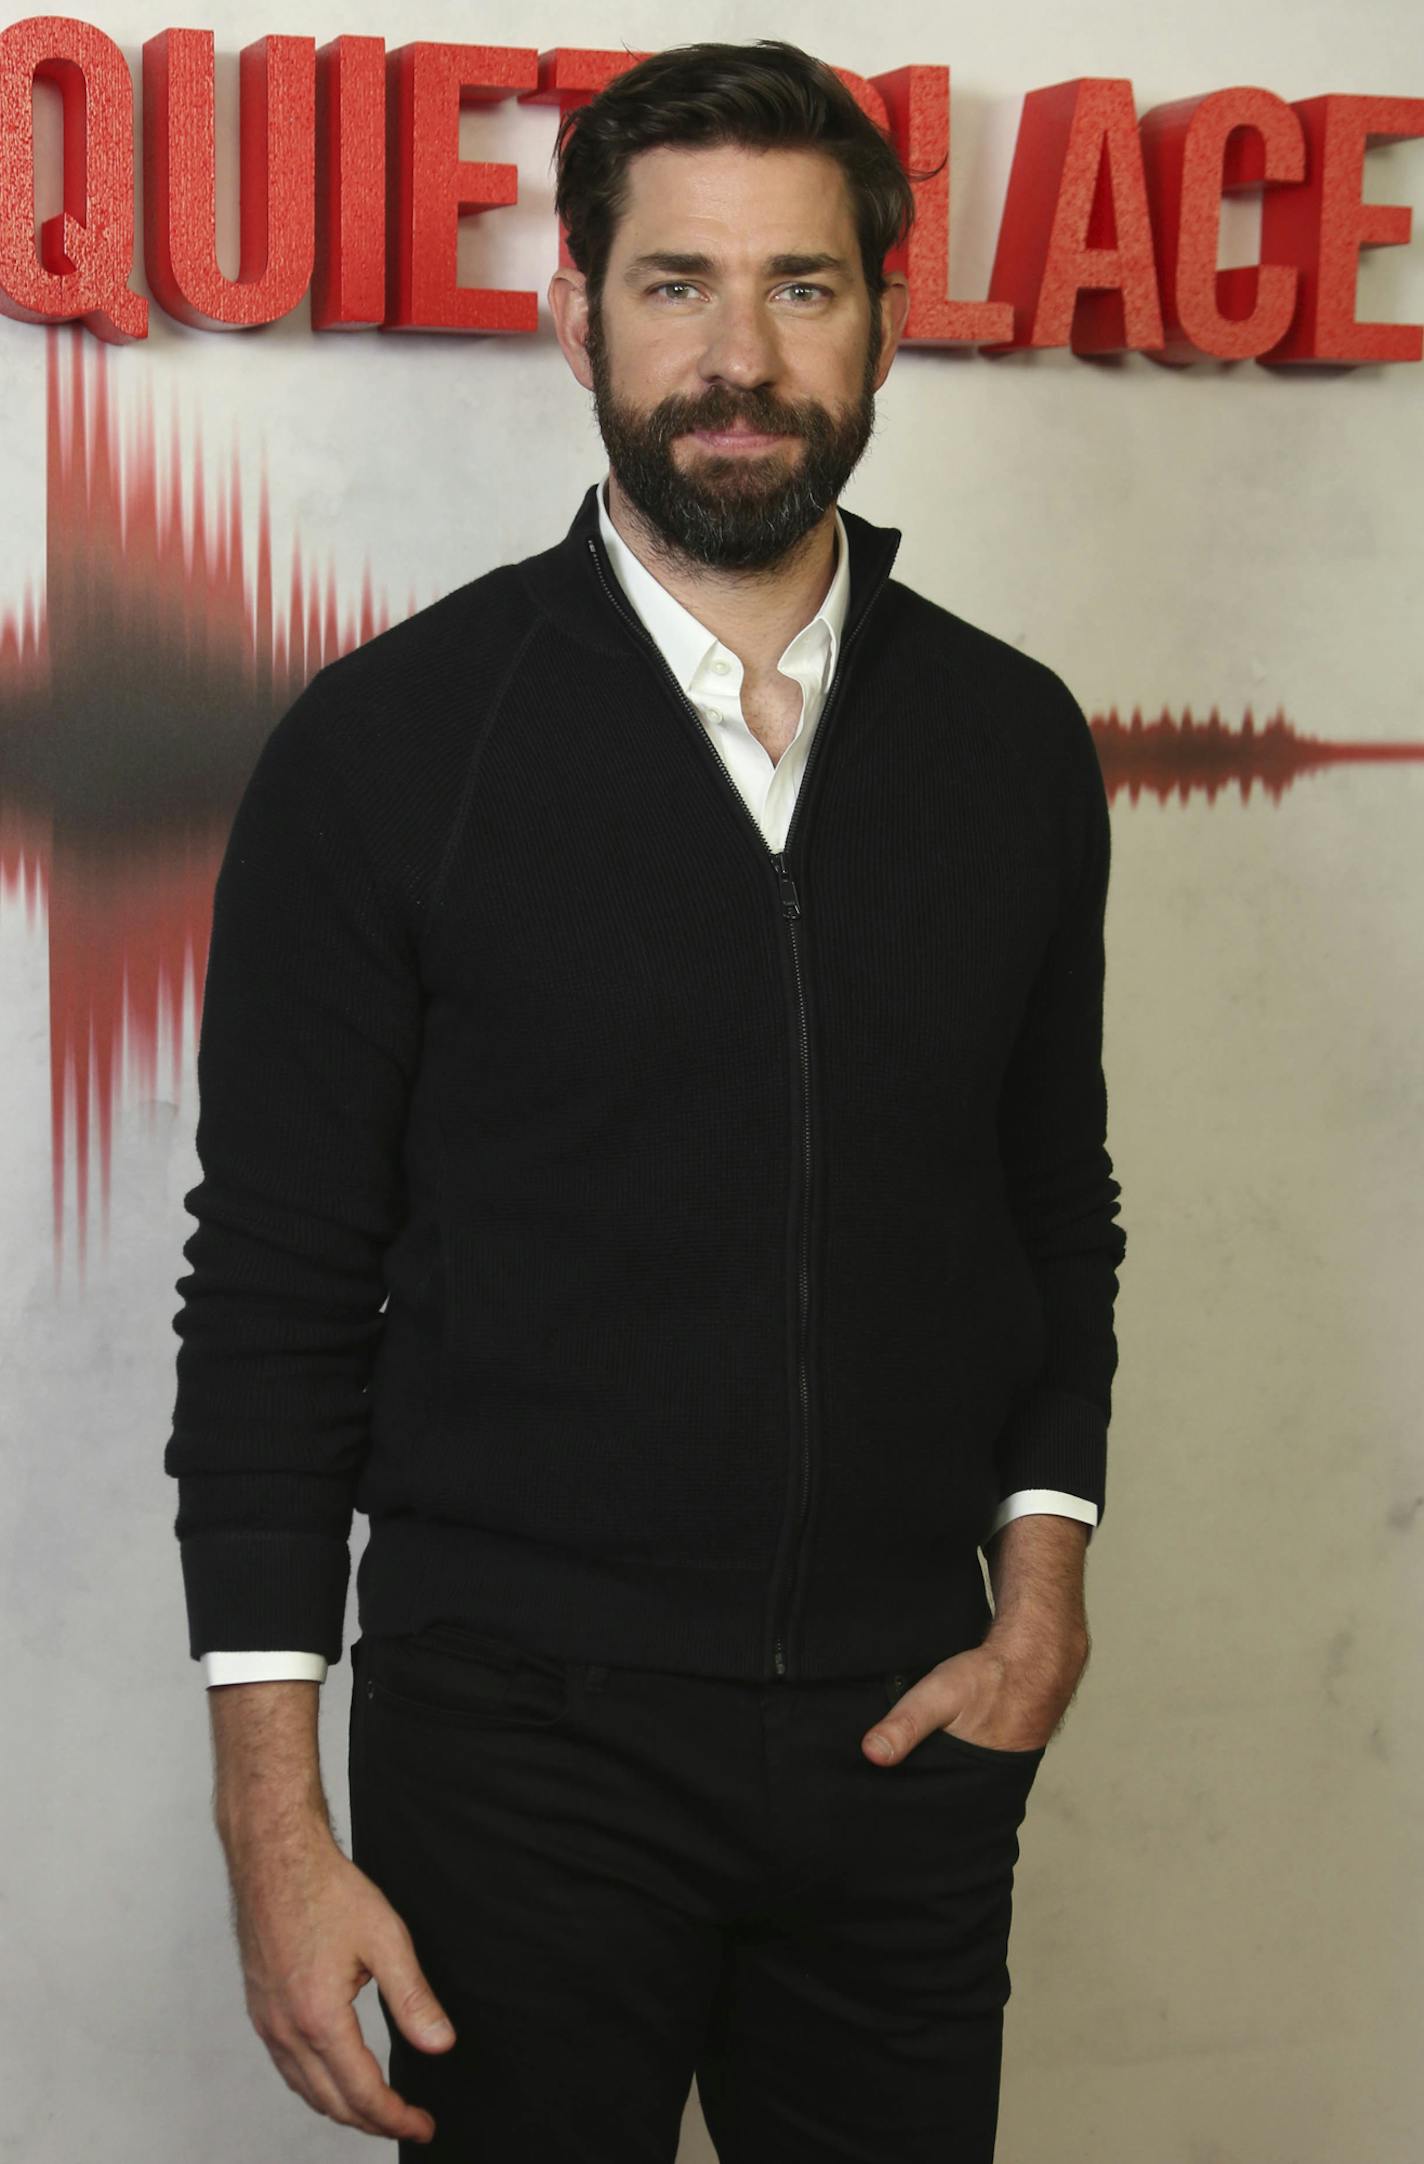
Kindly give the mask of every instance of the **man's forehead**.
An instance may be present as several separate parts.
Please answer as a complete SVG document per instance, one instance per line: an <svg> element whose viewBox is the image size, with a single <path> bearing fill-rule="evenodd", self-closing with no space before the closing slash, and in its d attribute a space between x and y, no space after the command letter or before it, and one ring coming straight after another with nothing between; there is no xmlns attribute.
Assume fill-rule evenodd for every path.
<svg viewBox="0 0 1424 2164"><path fill-rule="evenodd" d="M677 267L694 276L693 255L702 256L701 271L710 270L724 254L739 260L784 259L774 276L845 265L853 246L853 228L840 170L824 153L799 150L749 151L741 145L695 146L659 145L630 159L626 175L626 201L617 236L618 253L682 259Z"/></svg>
<svg viewBox="0 0 1424 2164"><path fill-rule="evenodd" d="M825 190L828 177L838 177L841 169L829 153L809 147L760 147L728 142L707 144L658 144L632 154L625 171L630 199L649 202L662 196L693 197L722 187L741 196L767 197Z"/></svg>

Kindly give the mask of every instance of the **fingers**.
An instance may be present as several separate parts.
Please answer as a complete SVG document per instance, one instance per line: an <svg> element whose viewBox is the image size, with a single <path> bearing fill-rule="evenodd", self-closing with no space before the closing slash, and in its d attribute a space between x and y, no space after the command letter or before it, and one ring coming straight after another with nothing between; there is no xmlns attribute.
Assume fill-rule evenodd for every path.
<svg viewBox="0 0 1424 2164"><path fill-rule="evenodd" d="M326 2026L316 2023L282 2037L267 2039L268 2049L284 2080L319 2112L338 2122L380 2137L429 2141L436 2127L430 2113L409 2104L387 2083L375 2058L366 2045L354 2010L349 2006Z"/></svg>
<svg viewBox="0 0 1424 2164"><path fill-rule="evenodd" d="M287 2085L315 2111L341 2124L354 2126L365 2132L375 2134L387 2132L364 2115L351 2112L317 2056L304 2047L298 2052L276 2044L268 2044L269 2053Z"/></svg>
<svg viewBox="0 0 1424 2164"><path fill-rule="evenodd" d="M379 1888L338 1850L328 1835L312 1844L298 1843L270 1868L258 1868L241 1855L233 1877L249 2016L284 2080L317 2111L343 2125L389 2139L428 2142L435 2134L433 2115L406 2101L390 2086L363 2036L353 2003L364 1984L374 1978L404 2036L424 2052L449 2049L456 2036L421 1969L410 1932Z"/></svg>

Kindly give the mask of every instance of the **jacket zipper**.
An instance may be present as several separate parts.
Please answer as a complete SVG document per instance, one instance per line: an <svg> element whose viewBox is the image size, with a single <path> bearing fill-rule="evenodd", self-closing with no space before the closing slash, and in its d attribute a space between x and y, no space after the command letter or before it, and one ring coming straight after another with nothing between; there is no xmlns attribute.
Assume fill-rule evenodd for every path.
<svg viewBox="0 0 1424 2164"><path fill-rule="evenodd" d="M801 1413L799 1502L784 1563L779 1549L773 1580L785 1578L773 1611L771 1658L775 1676L788 1676L787 1646L810 1486L810 1419L807 1362L807 1325L809 1309L809 1203L812 1162L811 1088L809 1029L796 922L802 914L797 889L787 867L787 853L806 799L810 769L825 735L825 722L845 680L847 656L888 576L890 567L881 573L863 609L843 640L832 685L819 715L782 851L773 851L705 726L700 712L684 690L652 634L611 589L592 535L585 541L602 589L609 601L651 653L735 799L741 818L750 826L760 851L776 872L780 908L786 923L795 984L799 1033L803 1127L803 1169L799 1245L798 1380Z"/></svg>

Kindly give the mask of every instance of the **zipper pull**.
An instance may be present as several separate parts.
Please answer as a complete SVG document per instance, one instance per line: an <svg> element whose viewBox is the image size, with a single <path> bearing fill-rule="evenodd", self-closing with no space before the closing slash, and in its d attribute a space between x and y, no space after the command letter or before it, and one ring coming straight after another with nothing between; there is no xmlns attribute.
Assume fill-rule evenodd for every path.
<svg viewBox="0 0 1424 2164"><path fill-rule="evenodd" d="M773 859L780 885L783 914L788 919L798 918L801 912L795 884L786 869L784 852L777 852Z"/></svg>

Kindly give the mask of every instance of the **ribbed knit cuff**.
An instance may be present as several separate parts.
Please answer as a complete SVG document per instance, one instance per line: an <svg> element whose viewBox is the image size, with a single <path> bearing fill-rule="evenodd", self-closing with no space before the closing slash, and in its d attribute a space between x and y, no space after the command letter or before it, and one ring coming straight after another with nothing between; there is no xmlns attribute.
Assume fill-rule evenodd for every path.
<svg viewBox="0 0 1424 2164"><path fill-rule="evenodd" d="M321 1534L251 1529L189 1535L179 1541L192 1658L197 1659L210 1650L298 1649L320 1654L331 1664L340 1660L350 1566L349 1543Z"/></svg>
<svg viewBox="0 0 1424 2164"><path fill-rule="evenodd" d="M1101 1525L1104 1503L1108 1421L1100 1406L1075 1394L1042 1385L1031 1392L1020 1404L997 1438L995 1457L1000 1493L1006 1495L1022 1488L1047 1488L1061 1490L1097 1503Z"/></svg>

